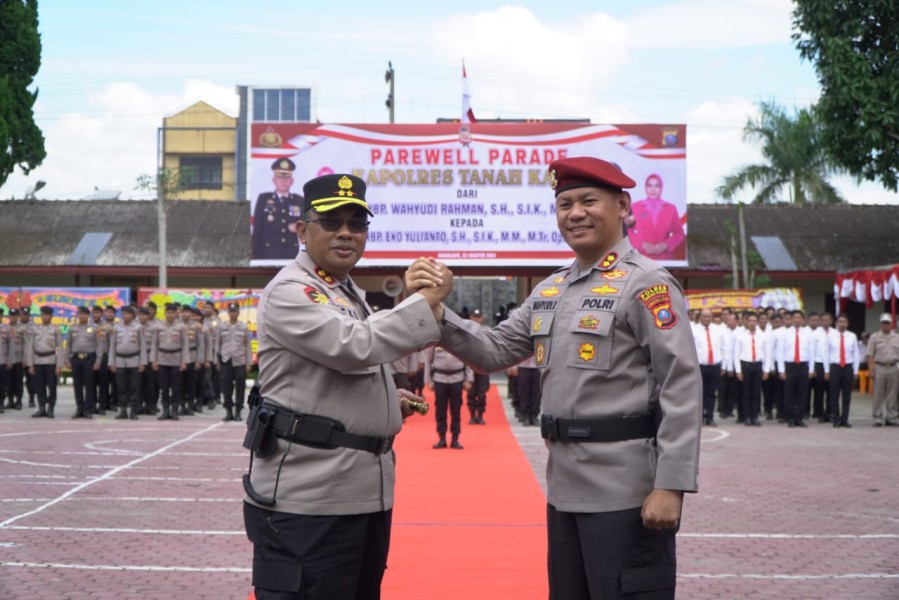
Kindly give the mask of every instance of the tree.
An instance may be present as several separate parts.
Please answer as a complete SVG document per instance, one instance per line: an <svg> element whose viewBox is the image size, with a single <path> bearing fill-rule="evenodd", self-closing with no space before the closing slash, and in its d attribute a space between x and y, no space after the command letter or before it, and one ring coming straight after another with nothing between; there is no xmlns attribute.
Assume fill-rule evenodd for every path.
<svg viewBox="0 0 899 600"><path fill-rule="evenodd" d="M857 177L879 182L886 188L896 192L899 181L899 88L896 84L899 75L899 4L893 0L854 0L850 2L836 2L821 0L796 0L793 21L795 32L792 36L801 57L814 63L822 90L816 109L822 124L821 141L848 172Z"/></svg>
<svg viewBox="0 0 899 600"><path fill-rule="evenodd" d="M823 149L818 140L820 133L817 119L809 109L801 109L792 117L782 108L773 103L762 102L759 106L760 112L758 119L749 118L744 128L744 139L748 141L761 141L762 153L767 163L744 166L726 177L716 191L723 199L732 200L737 191L748 186L758 190L753 203L772 203L780 201L778 195L783 188L787 187L789 201L796 203L835 203L844 201L838 191L827 181L828 177L840 171L828 153Z"/></svg>
<svg viewBox="0 0 899 600"><path fill-rule="evenodd" d="M28 89L38 71L40 65L41 43L38 31L38 17L37 0L0 0L0 150L0 186L4 183L17 165L26 174L41 164L46 155L43 134L34 122L33 107L37 97L37 91L32 92Z"/></svg>

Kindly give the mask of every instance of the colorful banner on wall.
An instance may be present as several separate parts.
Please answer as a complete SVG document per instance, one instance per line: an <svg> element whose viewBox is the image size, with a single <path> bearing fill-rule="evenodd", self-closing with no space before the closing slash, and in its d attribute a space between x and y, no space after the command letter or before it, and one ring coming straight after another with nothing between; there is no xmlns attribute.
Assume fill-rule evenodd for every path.
<svg viewBox="0 0 899 600"><path fill-rule="evenodd" d="M34 319L38 317L40 307L47 305L54 309L53 323L63 327L63 332L67 331L68 325L76 321L77 310L79 306L113 306L118 308L130 302L130 288L86 288L74 287L54 288L20 287L0 287L0 306L7 315L10 308L20 309L24 306L30 306L30 312Z"/></svg>
<svg viewBox="0 0 899 600"><path fill-rule="evenodd" d="M784 308L788 310L804 309L801 290L797 288L766 288L762 289L740 290L687 290L686 295L689 309L702 309L707 308L717 313L724 308L730 308L736 310L753 310L770 307L777 309Z"/></svg>
<svg viewBox="0 0 899 600"><path fill-rule="evenodd" d="M307 180L329 173L353 173L367 183L366 199L373 213L363 266L399 266L425 254L452 265L493 266L565 265L574 256L557 229L554 196L548 176L548 165L557 158L595 156L616 163L638 184L632 191L632 211L626 221L627 233L638 250L668 266L686 266L686 125L605 125L566 123L497 123L413 125L354 125L299 123L254 123L251 129L247 179L250 183L253 265L280 265L296 257L297 245L294 225L300 216L302 187Z"/></svg>

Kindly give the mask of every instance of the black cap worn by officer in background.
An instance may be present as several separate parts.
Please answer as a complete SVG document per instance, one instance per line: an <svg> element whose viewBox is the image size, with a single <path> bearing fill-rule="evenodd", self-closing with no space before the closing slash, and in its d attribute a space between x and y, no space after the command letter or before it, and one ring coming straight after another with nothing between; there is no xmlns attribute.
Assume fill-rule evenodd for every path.
<svg viewBox="0 0 899 600"><path fill-rule="evenodd" d="M276 177L292 177L296 167L294 162L287 158L280 158L273 161L271 168Z"/></svg>
<svg viewBox="0 0 899 600"><path fill-rule="evenodd" d="M365 199L366 185L359 177L347 174L329 174L309 180L304 186L303 191L304 198L301 212L305 213L310 210L314 210L319 213L324 213L348 205L354 205L363 207L369 215L374 216Z"/></svg>
<svg viewBox="0 0 899 600"><path fill-rule="evenodd" d="M129 305L126 305L122 306L121 311L123 313L127 312L133 315L135 314L135 310L133 306Z"/></svg>
<svg viewBox="0 0 899 600"><path fill-rule="evenodd" d="M142 314L149 315L153 314L153 310L152 312L149 307L143 306L138 309L139 314Z"/></svg>
<svg viewBox="0 0 899 600"><path fill-rule="evenodd" d="M89 315L90 313L90 309L86 306L80 306L77 308L77 312L81 314L85 314Z"/></svg>
<svg viewBox="0 0 899 600"><path fill-rule="evenodd" d="M237 302L233 302L228 305L228 310L230 311L235 310L233 311L238 311L240 310L240 306Z"/></svg>
<svg viewBox="0 0 899 600"><path fill-rule="evenodd" d="M14 308L9 310L9 316L17 316L19 315L19 311L16 309Z"/></svg>
<svg viewBox="0 0 899 600"><path fill-rule="evenodd" d="M46 314L53 315L53 308L45 305L40 308L40 313L42 314Z"/></svg>
<svg viewBox="0 0 899 600"><path fill-rule="evenodd" d="M165 306L165 310L166 312L171 311L177 311L178 309L178 304L176 303L166 303Z"/></svg>
<svg viewBox="0 0 899 600"><path fill-rule="evenodd" d="M618 165L593 157L574 157L556 160L549 165L548 178L556 196L567 190L584 187L600 187L618 191L636 187L636 182L622 172Z"/></svg>

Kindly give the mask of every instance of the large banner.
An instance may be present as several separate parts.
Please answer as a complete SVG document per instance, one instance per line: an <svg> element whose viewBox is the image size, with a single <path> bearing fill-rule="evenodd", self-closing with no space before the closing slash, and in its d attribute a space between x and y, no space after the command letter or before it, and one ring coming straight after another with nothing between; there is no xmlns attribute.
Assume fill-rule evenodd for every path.
<svg viewBox="0 0 899 600"><path fill-rule="evenodd" d="M130 302L130 288L90 288L72 287L50 288L22 287L0 287L0 306L6 315L11 308L20 309L28 305L34 319L38 318L40 307L47 305L54 309L53 323L62 327L64 334L70 325L76 321L78 307L111 306L118 308Z"/></svg>
<svg viewBox="0 0 899 600"><path fill-rule="evenodd" d="M548 165L557 158L595 156L615 163L638 184L631 192L633 207L624 227L638 250L669 266L686 265L686 125L604 125L561 123L501 124L497 123L413 125L352 125L297 123L254 123L251 129L249 171L253 249L252 265L279 265L293 259L297 251L294 223L298 220L303 183L314 177L335 172L353 173L367 182L367 200L374 214L362 266L401 266L422 255L433 256L451 265L494 266L564 265L574 257L556 227L554 195L547 179Z"/></svg>
<svg viewBox="0 0 899 600"><path fill-rule="evenodd" d="M784 308L788 310L804 309L801 290L797 288L766 288L762 289L726 290L687 290L686 295L689 309L695 309L699 310L707 308L716 313L724 308L730 308L738 311L747 310L756 310L762 308L772 307L776 309Z"/></svg>

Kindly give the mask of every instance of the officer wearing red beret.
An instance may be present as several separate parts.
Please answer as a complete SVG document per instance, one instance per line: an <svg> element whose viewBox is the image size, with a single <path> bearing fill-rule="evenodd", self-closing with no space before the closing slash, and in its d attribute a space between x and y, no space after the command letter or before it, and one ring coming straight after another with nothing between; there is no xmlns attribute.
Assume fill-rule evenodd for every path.
<svg viewBox="0 0 899 600"><path fill-rule="evenodd" d="M550 165L549 180L554 190L557 224L562 236L575 253L577 259L538 284L526 301L495 329L482 328L445 308L440 344L479 372L495 372L533 356L541 374L542 396L541 434L550 450L547 469L549 572L550 597L554 600L611 600L641 597L673 600L676 576L675 533L679 526L683 493L697 491L701 405L700 376L683 293L675 279L658 264L633 249L621 226L630 209L631 197L625 190L636 184L615 165L589 156L558 160ZM405 274L408 289L451 287L451 274L446 266L429 259L418 259Z"/></svg>
<svg viewBox="0 0 899 600"><path fill-rule="evenodd" d="M294 225L298 221L302 211L303 196L289 192L294 181L293 176L296 167L294 162L287 158L275 159L272 165L274 191L260 194L256 202L253 214L252 247L252 256L253 260L276 259L290 260L296 257L299 249Z"/></svg>

